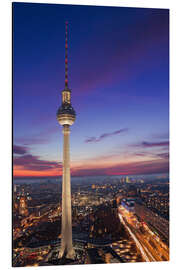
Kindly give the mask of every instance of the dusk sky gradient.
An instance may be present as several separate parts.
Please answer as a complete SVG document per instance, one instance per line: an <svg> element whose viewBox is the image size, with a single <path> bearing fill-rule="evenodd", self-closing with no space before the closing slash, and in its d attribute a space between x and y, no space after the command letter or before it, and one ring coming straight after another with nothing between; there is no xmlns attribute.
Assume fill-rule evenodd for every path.
<svg viewBox="0 0 180 270"><path fill-rule="evenodd" d="M77 6L70 5L13 3L13 140L14 164L13 171L15 177L52 176L62 175L62 149L63 143L62 129L56 119L56 112L61 103L61 91L64 87L65 67L64 63L65 55L65 21L69 21L69 85L72 90L72 104L77 114L77 118L71 129L71 161L72 175L77 176L161 173L168 173L169 169L169 11L165 9Z"/></svg>

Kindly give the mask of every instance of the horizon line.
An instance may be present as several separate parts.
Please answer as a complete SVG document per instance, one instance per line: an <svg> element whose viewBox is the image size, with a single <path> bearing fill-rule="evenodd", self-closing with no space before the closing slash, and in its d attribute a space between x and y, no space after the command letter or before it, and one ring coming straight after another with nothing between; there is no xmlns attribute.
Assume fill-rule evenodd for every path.
<svg viewBox="0 0 180 270"><path fill-rule="evenodd" d="M169 176L169 172L163 172L165 173L161 172L163 173L147 173L131 174L118 174L114 175L116 174L108 175L71 175L71 177L99 177L106 177L115 176L113 177L120 176L130 176L151 175L160 175L167 174L167 176ZM58 175L56 176L13 176L12 178L13 180L20 179L34 179L41 178L39 179L47 178L45 179L52 178L62 178L62 175Z"/></svg>

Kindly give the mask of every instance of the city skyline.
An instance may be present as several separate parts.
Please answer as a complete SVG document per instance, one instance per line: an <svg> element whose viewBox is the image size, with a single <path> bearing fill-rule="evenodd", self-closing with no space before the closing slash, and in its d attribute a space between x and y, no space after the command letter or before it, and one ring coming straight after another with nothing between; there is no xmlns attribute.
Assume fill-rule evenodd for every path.
<svg viewBox="0 0 180 270"><path fill-rule="evenodd" d="M59 259L59 252L62 242L61 222L63 219L63 207L59 199L63 195L59 179L44 179L41 181L27 181L24 183L15 180L13 187L14 200L13 207L13 266L34 266L72 264L111 263L165 261L169 261L169 178L155 181L155 178L149 179L149 175L137 179L126 177L102 177L100 182L98 178L90 177L89 181L84 181L80 178L72 182L72 216L73 246L75 250L75 261L64 259Z"/></svg>
<svg viewBox="0 0 180 270"><path fill-rule="evenodd" d="M58 125L55 119L55 114L59 104L61 91L64 85L64 53L64 23L67 19L70 24L70 41L69 85L73 90L72 96L74 105L78 111L76 126L72 127L73 135L71 141L71 153L72 175L76 176L97 175L119 175L161 173L169 173L169 137L168 133L169 127L168 119L169 87L169 36L168 29L169 11L164 9L121 8L33 4L20 4L14 3L13 29L14 33L14 64L13 68L14 108L13 114L14 118L14 177L58 176L62 174L62 164L57 160L62 159L61 153L62 147L57 147L60 138Z"/></svg>

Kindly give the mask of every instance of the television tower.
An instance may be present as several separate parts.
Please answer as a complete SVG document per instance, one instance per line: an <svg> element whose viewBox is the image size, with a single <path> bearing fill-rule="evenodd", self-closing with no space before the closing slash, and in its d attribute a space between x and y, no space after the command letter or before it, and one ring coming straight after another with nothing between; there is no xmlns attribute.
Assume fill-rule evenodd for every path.
<svg viewBox="0 0 180 270"><path fill-rule="evenodd" d="M62 91L62 104L59 108L57 112L57 119L59 124L63 126L63 164L62 187L62 213L61 236L61 247L59 255L59 258L64 257L72 259L74 258L75 254L72 243L72 225L71 202L71 187L70 164L70 149L69 142L70 126L75 122L76 114L71 104L71 91L68 85L68 22L66 22L65 41L65 87Z"/></svg>

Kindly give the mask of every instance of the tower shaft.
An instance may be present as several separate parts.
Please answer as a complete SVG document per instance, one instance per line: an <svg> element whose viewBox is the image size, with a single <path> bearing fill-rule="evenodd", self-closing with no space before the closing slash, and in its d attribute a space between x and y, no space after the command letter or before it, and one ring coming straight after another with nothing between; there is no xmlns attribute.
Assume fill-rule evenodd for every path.
<svg viewBox="0 0 180 270"><path fill-rule="evenodd" d="M75 254L72 243L72 226L71 205L71 187L70 166L70 153L69 148L70 150L69 143L69 138L70 130L69 125L64 125L63 128L64 141L63 144L63 167L62 188L62 214L61 243L61 247L59 257L61 257L64 255L68 258L74 258L74 254Z"/></svg>

